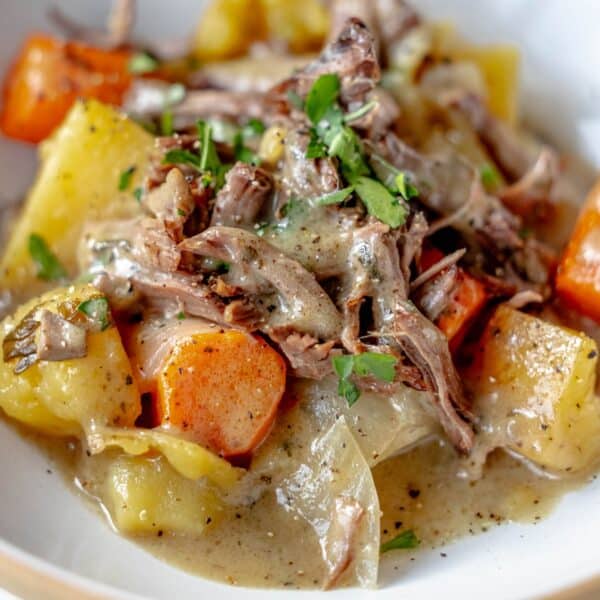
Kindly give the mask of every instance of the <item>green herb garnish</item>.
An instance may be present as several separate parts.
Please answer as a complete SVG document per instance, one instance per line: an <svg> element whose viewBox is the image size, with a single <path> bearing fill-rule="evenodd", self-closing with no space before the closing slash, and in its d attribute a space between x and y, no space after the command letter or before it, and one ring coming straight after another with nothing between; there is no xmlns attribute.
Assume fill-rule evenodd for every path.
<svg viewBox="0 0 600 600"><path fill-rule="evenodd" d="M161 114L160 119L160 128L162 136L169 136L173 135L174 131L174 122L172 110L168 109Z"/></svg>
<svg viewBox="0 0 600 600"><path fill-rule="evenodd" d="M133 195L134 197L138 203L141 203L141 201L143 193L143 189L140 187L136 187L133 191Z"/></svg>
<svg viewBox="0 0 600 600"><path fill-rule="evenodd" d="M98 296L89 299L79 304L77 308L78 311L84 314L97 323L98 323L101 331L105 330L111 325L109 304L107 298L102 296Z"/></svg>
<svg viewBox="0 0 600 600"><path fill-rule="evenodd" d="M249 148L244 144L244 138L241 132L238 132L234 139L234 150L235 160L243 162L252 165L256 166L260 164L260 160L258 156Z"/></svg>
<svg viewBox="0 0 600 600"><path fill-rule="evenodd" d="M397 192L406 200L410 200L419 196L417 188L410 183L407 176L404 172L399 172L394 179L395 183Z"/></svg>
<svg viewBox="0 0 600 600"><path fill-rule="evenodd" d="M37 276L41 279L48 281L54 281L67 278L67 272L54 253L50 249L43 238L39 234L32 233L29 238L28 245L29 253L37 268Z"/></svg>
<svg viewBox="0 0 600 600"><path fill-rule="evenodd" d="M306 98L305 105L305 112L312 123L316 125L321 121L336 103L338 98L339 92L341 87L339 77L335 74L326 74L319 77L312 86Z"/></svg>
<svg viewBox="0 0 600 600"><path fill-rule="evenodd" d="M163 159L163 163L168 164L184 164L192 167L199 171L202 171L201 162L201 157L194 153L188 150L178 148L167 151Z"/></svg>
<svg viewBox="0 0 600 600"><path fill-rule="evenodd" d="M416 548L419 544L418 538L412 530L408 530L401 533L392 539L380 545L380 553L382 554L395 549L411 549Z"/></svg>
<svg viewBox="0 0 600 600"><path fill-rule="evenodd" d="M354 190L354 186L349 186L345 188L324 195L320 197L315 200L315 204L320 205L329 205L336 204L340 203L344 201L351 195Z"/></svg>
<svg viewBox="0 0 600 600"><path fill-rule="evenodd" d="M118 189L120 191L126 191L130 187L133 176L135 172L136 168L135 166L131 166L122 172L121 173L119 178Z"/></svg>
<svg viewBox="0 0 600 600"><path fill-rule="evenodd" d="M186 89L184 85L180 83L176 83L169 86L165 92L163 100L165 107L170 107L179 103L185 98L186 93Z"/></svg>
<svg viewBox="0 0 600 600"><path fill-rule="evenodd" d="M186 317L186 315L184 311L179 311L176 316L178 320L184 320Z"/></svg>
<svg viewBox="0 0 600 600"><path fill-rule="evenodd" d="M406 205L397 198L392 195L384 185L373 179L365 177L359 177L354 183L355 190L367 209L368 213L394 229L405 223L408 213L408 209Z"/></svg>
<svg viewBox="0 0 600 600"><path fill-rule="evenodd" d="M358 120L367 114L376 107L378 103L375 99L369 102L364 104L356 110L351 113L347 113L344 118L344 122L349 123Z"/></svg>
<svg viewBox="0 0 600 600"><path fill-rule="evenodd" d="M480 167L480 177L481 181L485 187L489 189L497 187L501 181L500 176L497 170L491 163L486 163Z"/></svg>
<svg viewBox="0 0 600 600"><path fill-rule="evenodd" d="M373 352L367 352L362 354L352 355L342 355L334 356L332 360L334 369L339 378L338 391L339 395L346 398L349 408L360 398L360 391L357 387L350 379L352 374L362 377L371 375L378 379L389 383L393 382L395 375L395 366L397 363L397 359L391 355Z"/></svg>
<svg viewBox="0 0 600 600"><path fill-rule="evenodd" d="M140 52L133 55L128 62L128 71L133 74L143 74L155 71L158 67L158 61L146 52Z"/></svg>
<svg viewBox="0 0 600 600"><path fill-rule="evenodd" d="M209 171L216 175L219 171L222 165L217 153L216 148L211 136L212 127L206 122L201 120L196 123L198 136L201 144L200 165L200 169L204 171Z"/></svg>
<svg viewBox="0 0 600 600"><path fill-rule="evenodd" d="M251 118L242 129L241 131L243 139L248 139L262 135L265 132L266 128L263 122L255 118Z"/></svg>

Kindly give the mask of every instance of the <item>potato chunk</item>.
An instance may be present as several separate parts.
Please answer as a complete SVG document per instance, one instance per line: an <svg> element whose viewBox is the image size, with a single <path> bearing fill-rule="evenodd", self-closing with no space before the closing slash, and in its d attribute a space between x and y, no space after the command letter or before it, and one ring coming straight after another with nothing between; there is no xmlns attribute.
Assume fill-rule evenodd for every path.
<svg viewBox="0 0 600 600"><path fill-rule="evenodd" d="M597 349L595 342L585 335L522 313L502 305L492 317L482 339L480 353L472 370L477 376L470 378L476 402L475 411L480 420L480 437L492 447L506 447L545 468L556 471L575 471L590 465L600 452L600 400L593 394L596 375Z"/></svg>
<svg viewBox="0 0 600 600"><path fill-rule="evenodd" d="M97 426L132 426L141 411L139 393L128 358L123 347L118 330L112 325L101 331L87 331L86 353L84 357L57 361L39 360L20 373L15 373L16 359L0 361L0 407L10 416L42 432L59 435L76 434L82 430L87 433ZM89 284L54 290L21 306L14 315L4 319L0 325L1 342L33 310L40 307L56 314L66 303L75 308L90 298L98 298L101 293Z"/></svg>
<svg viewBox="0 0 600 600"><path fill-rule="evenodd" d="M185 478L175 471L164 457L133 457L121 456L110 466L104 486L104 500L118 529L122 532L132 534L156 534L160 531L173 533L200 534L208 526L216 521L223 512L222 503L204 481L192 481Z"/></svg>
<svg viewBox="0 0 600 600"><path fill-rule="evenodd" d="M12 229L12 234L0 265L0 286L15 291L17 295L25 288L30 295L34 284L41 290L43 285L36 279L36 268L29 254L28 243L31 234L35 233L41 236L70 274L74 274L76 267L76 249L85 221L130 216L140 209L132 193L142 179L153 145L153 138L147 132L112 108L92 100L78 102L72 109L60 129L41 149L42 162L36 182L31 190L20 217ZM126 190L119 191L120 175L128 169L135 169Z"/></svg>

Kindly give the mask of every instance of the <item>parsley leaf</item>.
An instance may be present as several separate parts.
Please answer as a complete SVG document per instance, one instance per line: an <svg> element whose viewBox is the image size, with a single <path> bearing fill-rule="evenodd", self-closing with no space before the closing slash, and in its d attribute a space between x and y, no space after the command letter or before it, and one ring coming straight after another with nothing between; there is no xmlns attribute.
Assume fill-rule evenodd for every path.
<svg viewBox="0 0 600 600"><path fill-rule="evenodd" d="M354 186L349 186L349 187L326 194L320 197L315 200L315 204L320 205L328 205L337 204L343 202L354 190Z"/></svg>
<svg viewBox="0 0 600 600"><path fill-rule="evenodd" d="M122 172L121 173L119 178L118 191L126 191L130 187L133 175L136 169L135 165L130 167Z"/></svg>
<svg viewBox="0 0 600 600"><path fill-rule="evenodd" d="M317 79L311 88L307 96L305 103L305 112L313 124L317 125L336 102L340 91L340 81L337 74L324 74Z"/></svg>
<svg viewBox="0 0 600 600"><path fill-rule="evenodd" d="M306 157L310 159L323 158L327 156L327 148L325 144L320 140L314 128L310 129L310 139L306 151Z"/></svg>
<svg viewBox="0 0 600 600"><path fill-rule="evenodd" d="M497 170L491 163L486 163L480 167L480 179L484 186L488 189L493 189L499 185L501 181L500 176Z"/></svg>
<svg viewBox="0 0 600 600"><path fill-rule="evenodd" d="M143 74L155 71L158 67L158 61L146 52L140 52L133 55L128 62L128 71L133 74Z"/></svg>
<svg viewBox="0 0 600 600"><path fill-rule="evenodd" d="M48 281L56 281L67 277L67 272L54 253L50 249L43 238L39 234L32 233L29 238L28 245L29 253L37 268L37 274L38 278Z"/></svg>
<svg viewBox="0 0 600 600"><path fill-rule="evenodd" d="M171 110L167 109L161 114L160 119L160 131L163 136L169 136L173 135L174 131L174 125L173 114Z"/></svg>
<svg viewBox="0 0 600 600"><path fill-rule="evenodd" d="M78 311L84 314L97 323L101 331L106 330L111 324L109 304L107 298L103 296L99 296L97 297L93 297L79 304L77 308Z"/></svg>
<svg viewBox="0 0 600 600"><path fill-rule="evenodd" d="M184 311L181 311L176 314L178 320L182 320L186 319L186 315Z"/></svg>
<svg viewBox="0 0 600 600"><path fill-rule="evenodd" d="M143 189L140 187L136 187L133 191L134 198L135 198L138 203L141 203L141 201L143 193Z"/></svg>
<svg viewBox="0 0 600 600"><path fill-rule="evenodd" d="M392 228L396 228L405 223L408 213L408 208L388 191L384 185L373 179L365 177L359 177L354 183L356 192L366 207L369 214L375 217Z"/></svg>
<svg viewBox="0 0 600 600"><path fill-rule="evenodd" d="M354 371L357 375L362 376L372 375L378 379L389 383L393 382L395 375L395 367L397 360L394 356L390 355L373 352L367 352L354 356Z"/></svg>
<svg viewBox="0 0 600 600"><path fill-rule="evenodd" d="M370 112L376 107L378 103L375 99L369 102L364 104L356 110L351 113L345 114L344 121L347 123L358 120Z"/></svg>
<svg viewBox="0 0 600 600"><path fill-rule="evenodd" d="M380 553L385 553L391 550L400 549L411 549L416 548L419 544L418 538L412 530L408 530L401 533L392 539L380 545Z"/></svg>
<svg viewBox="0 0 600 600"><path fill-rule="evenodd" d="M176 148L166 152L162 162L165 164L185 164L194 168L199 171L203 170L201 166L201 157L188 150Z"/></svg>
<svg viewBox="0 0 600 600"><path fill-rule="evenodd" d="M404 172L400 172L395 178L395 182L396 188L399 194L406 200L410 200L419 196L418 190L408 181L408 178Z"/></svg>
<svg viewBox="0 0 600 600"><path fill-rule="evenodd" d="M242 135L244 139L248 139L254 137L262 135L265 131L265 126L263 122L255 118L251 118L242 129Z"/></svg>
<svg viewBox="0 0 600 600"><path fill-rule="evenodd" d="M260 164L260 160L258 156L249 148L244 144L244 138L242 133L238 132L235 137L234 142L234 150L235 160L243 162L252 165L258 166Z"/></svg>
<svg viewBox="0 0 600 600"><path fill-rule="evenodd" d="M171 85L166 89L163 100L165 107L169 107L179 103L185 98L186 93L186 89L184 85L180 83L176 83Z"/></svg>
<svg viewBox="0 0 600 600"><path fill-rule="evenodd" d="M198 134L201 144L200 169L204 171L206 170L210 171L214 174L217 174L221 166L221 162L219 158L213 141L211 135L212 128L207 122L199 120L196 125Z"/></svg>
<svg viewBox="0 0 600 600"><path fill-rule="evenodd" d="M337 355L332 358L332 363L335 371L339 378L338 389L338 394L346 399L349 407L356 403L360 396L360 391L357 387L350 379L352 374L363 377L371 375L385 382L392 382L395 377L395 367L397 360L394 356L373 352L367 352L362 354L352 355Z"/></svg>

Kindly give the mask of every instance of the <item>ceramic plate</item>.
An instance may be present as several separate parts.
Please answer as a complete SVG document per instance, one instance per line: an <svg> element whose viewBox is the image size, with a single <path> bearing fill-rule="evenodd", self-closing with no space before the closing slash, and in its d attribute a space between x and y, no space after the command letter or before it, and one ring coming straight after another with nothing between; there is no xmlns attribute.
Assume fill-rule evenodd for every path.
<svg viewBox="0 0 600 600"><path fill-rule="evenodd" d="M166 565L114 533L85 503L71 492L44 456L2 421L0 424L0 585L25 598L65 599L96 598L121 599L139 597L158 599L275 600L293 595L308 600L323 597L321 592L293 592L235 589L197 578ZM582 490L565 496L550 517L537 525L509 524L479 536L459 541L445 549L447 557L441 559L439 551L425 552L402 573L383 563L379 591L347 590L328 593L328 597L347 600L372 599L485 598L489 600L541 597L584 584L563 597L600 596L598 547L600 533L600 481L594 481ZM511 41L523 48L523 107L528 120L539 132L568 150L580 153L598 169L600 165L600 41L596 25L600 22L599 0L477 0L417 0L416 4L429 15L454 20L465 35L477 42ZM50 3L45 0L3 0L0 24L0 71L4 71L25 33L48 28L45 14ZM138 34L169 36L188 31L203 6L200 0L140 0ZM0 139L0 200L5 206L21 197L35 171L35 154L32 148ZM90 23L102 24L109 0L53 0L75 17Z"/></svg>

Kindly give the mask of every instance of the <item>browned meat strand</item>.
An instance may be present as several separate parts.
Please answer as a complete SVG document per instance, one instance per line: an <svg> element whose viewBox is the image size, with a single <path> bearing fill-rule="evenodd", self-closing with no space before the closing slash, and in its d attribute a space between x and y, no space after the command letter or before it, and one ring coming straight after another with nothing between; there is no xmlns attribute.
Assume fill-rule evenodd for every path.
<svg viewBox="0 0 600 600"><path fill-rule="evenodd" d="M237 227L245 227L254 225L257 217L265 202L272 196L274 188L273 179L267 171L238 161L228 173L226 179L226 184L218 193L215 200L210 225L212 226L221 225Z"/></svg>
<svg viewBox="0 0 600 600"><path fill-rule="evenodd" d="M306 158L306 149L309 139L308 134L297 130L292 130L286 136L285 150L281 168L276 175L282 195L279 204L280 206L292 197L301 198L317 198L340 188L340 179L336 165L333 160L327 158L315 159Z"/></svg>
<svg viewBox="0 0 600 600"><path fill-rule="evenodd" d="M250 283L250 293L255 293L256 284L262 281L268 283L277 294L273 301L264 331L288 326L299 332L310 334L317 339L329 341L339 339L341 328L341 316L330 298L317 282L314 276L296 261L290 258L264 240L250 232L230 227L211 227L202 233L184 241L179 247L187 251L225 261L231 265L229 275L235 279L235 285L245 291Z"/></svg>
<svg viewBox="0 0 600 600"><path fill-rule="evenodd" d="M333 42L326 47L318 59L276 89L285 92L291 88L302 97L306 95L315 81L323 74L335 73L339 76L341 85L340 99L343 105L352 109L363 103L368 94L374 89L376 84L380 79L381 73L377 57L374 37L366 26L358 19L352 18L347 21L339 34Z"/></svg>
<svg viewBox="0 0 600 600"><path fill-rule="evenodd" d="M356 231L351 256L355 279L362 283L361 294L372 299L373 337L377 340L379 348L386 347L392 352L406 356L412 364L417 366L431 392L431 397L447 435L457 448L466 453L472 448L473 430L459 415L468 416L469 409L449 351L447 339L433 323L418 311L408 299L408 284L402 273L396 238L386 225L379 223L370 223ZM398 375L402 377L402 369L398 369Z"/></svg>

